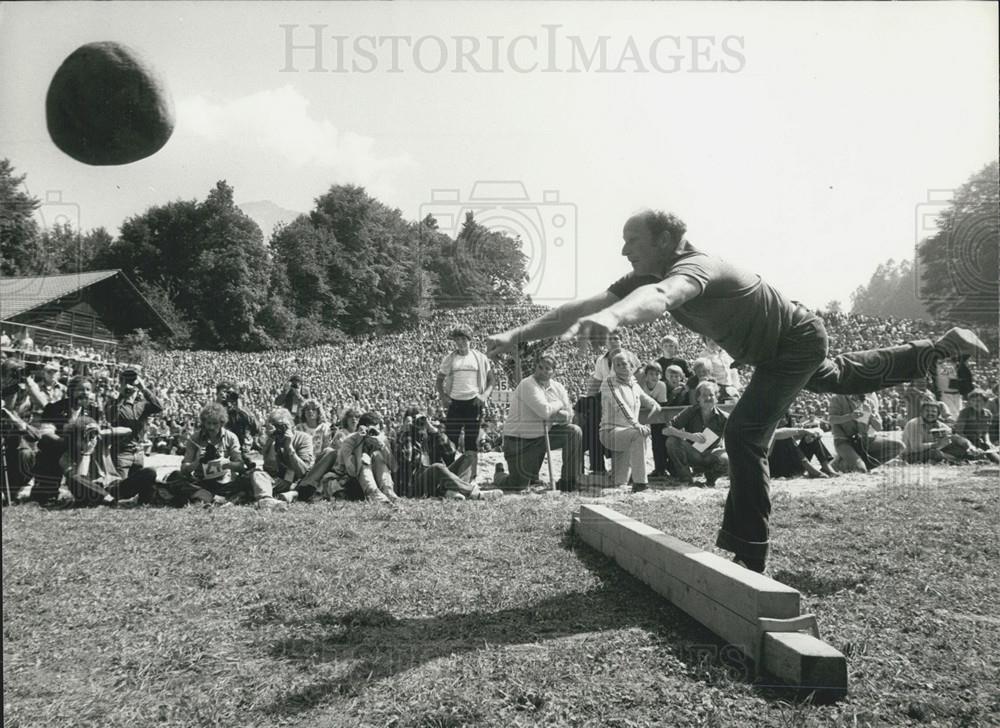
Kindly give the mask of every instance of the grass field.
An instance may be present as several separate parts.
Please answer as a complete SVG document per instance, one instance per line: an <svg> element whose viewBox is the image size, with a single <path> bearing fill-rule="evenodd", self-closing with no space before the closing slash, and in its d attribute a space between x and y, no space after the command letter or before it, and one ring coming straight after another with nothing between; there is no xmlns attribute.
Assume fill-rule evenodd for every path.
<svg viewBox="0 0 1000 728"><path fill-rule="evenodd" d="M747 664L713 635L567 533L571 513L583 499L574 495L508 497L498 503L408 502L400 513L367 504L294 504L287 513L264 513L248 508L48 511L31 507L7 508L3 514L4 725L9 726L493 726L550 725L633 726L1000 725L1000 622L998 469L966 468L895 468L873 476L842 478L825 491L811 493L800 480L775 485L771 575L803 591L805 609L818 615L824 638L849 657L850 696L833 705L817 705L752 678ZM696 544L709 547L719 522L726 488L607 496L600 501Z"/></svg>

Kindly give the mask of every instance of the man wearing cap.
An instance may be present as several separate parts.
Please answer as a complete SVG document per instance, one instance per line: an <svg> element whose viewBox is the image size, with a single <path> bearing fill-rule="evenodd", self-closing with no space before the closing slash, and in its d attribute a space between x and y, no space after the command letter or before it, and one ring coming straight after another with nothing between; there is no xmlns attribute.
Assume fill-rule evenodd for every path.
<svg viewBox="0 0 1000 728"><path fill-rule="evenodd" d="M129 434L122 436L116 436L111 439L111 456L120 476L125 479L133 472L142 468L144 464L144 456L142 442L147 421L150 417L163 411L162 405L145 383L136 369L130 367L122 370L119 375L118 397L105 405L105 417L112 428L128 428Z"/></svg>
<svg viewBox="0 0 1000 728"><path fill-rule="evenodd" d="M46 362L43 368L43 374L42 381L38 383L38 389L45 394L47 400L45 403L35 402L34 413L39 417L46 403L58 401L65 396L66 388L59 380L61 367L58 361L53 359Z"/></svg>
<svg viewBox="0 0 1000 728"><path fill-rule="evenodd" d="M738 363L755 367L753 375L731 415L724 440L730 460L731 484L716 545L735 554L735 561L755 571L764 571L769 545L770 498L766 451L777 424L802 389L823 393L866 393L911 380L942 358L956 358L964 354L988 354L987 348L970 330L953 328L936 341L915 341L901 346L828 357L828 337L822 321L805 306L790 300L756 274L694 248L686 238L686 224L675 215L649 209L629 218L623 228L623 255L629 260L633 271L591 298L568 302L523 325L489 338L487 352L492 358L513 351L523 342L552 337L577 338L581 345L601 346L617 328L654 321L669 312L678 323L717 342Z"/></svg>
<svg viewBox="0 0 1000 728"><path fill-rule="evenodd" d="M252 449L256 439L260 432L260 428L255 417L240 407L240 396L238 388L234 382L225 379L216 386L216 402L223 405L227 411L226 429L236 435L240 444L240 448L245 460L248 452Z"/></svg>
<svg viewBox="0 0 1000 728"><path fill-rule="evenodd" d="M289 379L288 385L285 390L277 395L274 400L275 405L287 409L292 415L297 422L300 416L302 407L306 400L304 395L301 390L301 377L294 373Z"/></svg>
<svg viewBox="0 0 1000 728"><path fill-rule="evenodd" d="M482 414L496 381L489 359L481 352L471 348L472 332L467 326L460 325L453 328L450 335L454 343L454 351L444 357L437 373L436 388L443 406L447 408L445 433L449 440L458 447L460 434L464 429L464 451L470 471L469 482L475 482L478 463L478 439Z"/></svg>

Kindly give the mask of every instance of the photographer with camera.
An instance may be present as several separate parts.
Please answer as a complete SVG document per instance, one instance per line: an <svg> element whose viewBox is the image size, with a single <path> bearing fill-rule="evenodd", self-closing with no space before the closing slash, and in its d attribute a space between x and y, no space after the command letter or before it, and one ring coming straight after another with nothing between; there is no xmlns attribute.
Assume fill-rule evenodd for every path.
<svg viewBox="0 0 1000 728"><path fill-rule="evenodd" d="M186 444L180 470L169 474L166 483L174 504L199 503L206 505L226 503L230 498L238 499L246 489L246 483L233 477L244 473L245 466L236 435L225 428L227 412L221 404L213 402L204 406L199 414L200 428L190 436Z"/></svg>
<svg viewBox="0 0 1000 728"><path fill-rule="evenodd" d="M226 407L227 415L226 429L236 435L240 445L241 452L245 458L248 452L253 449L260 431L256 418L241 408L239 391L234 381L224 380L216 386L216 402Z"/></svg>
<svg viewBox="0 0 1000 728"><path fill-rule="evenodd" d="M453 328L450 335L454 343L454 351L444 357L439 368L436 380L436 387L442 406L446 407L445 435L458 448L460 436L464 430L464 454L468 459L470 483L476 479L478 464L478 444L481 418L495 384L495 378L490 361L483 353L471 348L472 331L468 326L460 325Z"/></svg>
<svg viewBox="0 0 1000 728"><path fill-rule="evenodd" d="M109 445L116 439L129 438L133 433L126 426L102 427L94 420L86 416L81 416L72 421L64 430L65 453L59 458L66 484L78 505L97 505L114 506L125 500L138 496L137 504L150 504L154 502L156 491L156 473L154 469L135 465L125 474L116 468Z"/></svg>
<svg viewBox="0 0 1000 728"><path fill-rule="evenodd" d="M70 379L67 385L66 397L61 400L49 403L43 408L38 431L40 436L33 474L34 480L30 496L31 500L38 502L46 502L58 496L63 475L60 460L66 449L63 437L65 428L72 422L80 417L88 417L98 422L103 419L99 409L94 402L95 397L93 383L90 377L79 375Z"/></svg>
<svg viewBox="0 0 1000 728"><path fill-rule="evenodd" d="M772 478L787 477L798 477L804 474L810 478L823 478L836 477L840 475L831 465L833 457L822 441L822 431L818 425L797 426L790 412L787 412L781 427L777 428L768 453L769 473ZM811 463L814 456L821 465L818 469Z"/></svg>
<svg viewBox="0 0 1000 728"><path fill-rule="evenodd" d="M315 491L314 487L302 484L296 490L296 484L312 467L314 458L312 438L304 432L296 430L292 414L284 407L276 407L269 413L265 426L265 436L262 444L263 468L250 470L249 476L252 495L260 508L274 508L275 495L281 495L285 501L290 502L295 499L308 500Z"/></svg>
<svg viewBox="0 0 1000 728"><path fill-rule="evenodd" d="M119 474L124 478L135 470L143 469L144 461L142 441L147 422L151 416L162 412L162 406L156 397L146 385L136 369L128 366L119 373L119 387L117 399L108 402L104 410L107 422L114 428L127 428L128 433L126 437L116 436L111 441L111 455Z"/></svg>
<svg viewBox="0 0 1000 728"><path fill-rule="evenodd" d="M4 414L2 425L2 435L0 459L5 479L5 495L9 492L13 497L29 483L36 459L38 431L29 425L36 407L40 412L49 402L47 396L23 361L9 358L3 360L0 370L0 384Z"/></svg>
<svg viewBox="0 0 1000 728"><path fill-rule="evenodd" d="M290 412L294 420L299 420L302 408L306 400L306 398L302 390L301 377L297 374L293 374L289 379L288 385L285 390L276 396L274 400L274 405L284 408Z"/></svg>
<svg viewBox="0 0 1000 728"><path fill-rule="evenodd" d="M432 422L426 414L421 413L417 405L411 404L404 413L403 422L396 438L395 449L397 463L396 480L401 495L407 497L446 497L456 499L482 499L483 495L479 488L463 479L461 475L467 468L467 456L458 456L454 446L441 430L438 423Z"/></svg>
<svg viewBox="0 0 1000 728"><path fill-rule="evenodd" d="M335 481L337 487L329 487L328 494L334 497L343 497L349 500L371 499L378 502L394 505L398 499L390 472L394 461L386 437L382 431L382 418L378 413L366 412L361 416L356 432L344 437L339 446L336 463L327 479Z"/></svg>

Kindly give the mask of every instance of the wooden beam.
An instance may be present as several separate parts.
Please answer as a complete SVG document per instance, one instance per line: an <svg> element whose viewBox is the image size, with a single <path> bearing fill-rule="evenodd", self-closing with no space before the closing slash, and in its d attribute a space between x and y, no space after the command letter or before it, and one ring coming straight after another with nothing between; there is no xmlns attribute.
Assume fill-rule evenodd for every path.
<svg viewBox="0 0 1000 728"><path fill-rule="evenodd" d="M790 619L800 616L800 595L798 591L773 579L744 568L604 506L582 505L572 524L576 535L591 547L614 559L617 564L729 643L735 645L751 660L760 660L758 667L791 685L821 693L823 697L838 697L847 691L846 657L814 636L798 632L764 632L761 620Z"/></svg>

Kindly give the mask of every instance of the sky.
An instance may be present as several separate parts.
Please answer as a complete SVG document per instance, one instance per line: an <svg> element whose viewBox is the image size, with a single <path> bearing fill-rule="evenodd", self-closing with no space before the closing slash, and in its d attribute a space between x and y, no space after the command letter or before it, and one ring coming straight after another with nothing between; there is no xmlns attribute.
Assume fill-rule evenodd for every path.
<svg viewBox="0 0 1000 728"><path fill-rule="evenodd" d="M0 3L0 157L9 158L30 192L43 201L42 220L68 219L86 230L102 225L115 234L124 219L175 199L202 199L220 178L234 186L237 203L268 199L290 210L307 211L332 184L356 184L414 221L432 211L445 228L470 208L484 224L522 236L532 278L527 287L537 302L552 304L599 291L629 268L620 254L622 223L645 207L672 211L686 221L692 244L757 272L792 298L817 308L836 298L849 308L849 296L887 258L911 258L915 241L933 230L933 218L952 190L998 155L998 14L994 3L354 3L83 3ZM138 50L162 78L173 99L177 128L157 154L129 165L98 167L75 162L52 144L45 127L45 95L53 73L75 48L93 41L117 41Z"/></svg>

